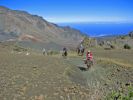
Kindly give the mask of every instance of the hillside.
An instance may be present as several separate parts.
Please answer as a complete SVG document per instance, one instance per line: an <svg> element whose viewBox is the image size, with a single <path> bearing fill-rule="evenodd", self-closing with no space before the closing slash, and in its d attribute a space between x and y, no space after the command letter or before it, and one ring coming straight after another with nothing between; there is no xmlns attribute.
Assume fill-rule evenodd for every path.
<svg viewBox="0 0 133 100"><path fill-rule="evenodd" d="M88 71L84 70L86 66L83 61L83 57L77 56L77 53L69 53L68 59L63 59L61 55L57 54L58 55L44 56L39 52L34 52L28 49L14 47L10 41L6 43L0 43L0 58L2 58L0 61L0 99L13 100L89 100L104 100L109 94L113 91L122 91L126 95L129 85L133 86L133 60L132 62L133 54L132 50L128 51L124 50L113 50L109 51L102 49L92 49L94 56L94 66L90 69ZM27 51L31 54L26 55ZM116 99L105 99L106 100L114 100ZM17 50L21 50L21 52ZM118 100L122 99L117 99ZM131 99L126 99L129 100Z"/></svg>
<svg viewBox="0 0 133 100"><path fill-rule="evenodd" d="M126 45L126 44L130 46L132 49L133 47L133 33L131 32L130 32L125 35L108 36L98 37L96 39L99 46L105 48L110 48L112 45L113 49L115 48L116 49L124 49L124 45Z"/></svg>
<svg viewBox="0 0 133 100"><path fill-rule="evenodd" d="M83 33L75 29L73 29L69 27L59 27L58 25L51 23L47 21L41 17L37 15L32 15L27 12L23 11L16 10L12 10L5 7L0 6L0 41L10 40L12 41L14 40L20 43L21 43L21 45L30 44L35 45L35 44L46 47L50 45L52 45L48 48L52 48L53 44L54 45L58 47L64 47L62 46L72 47L76 47L78 44L78 40L79 42L82 38L83 40ZM24 41L24 44L23 43Z"/></svg>

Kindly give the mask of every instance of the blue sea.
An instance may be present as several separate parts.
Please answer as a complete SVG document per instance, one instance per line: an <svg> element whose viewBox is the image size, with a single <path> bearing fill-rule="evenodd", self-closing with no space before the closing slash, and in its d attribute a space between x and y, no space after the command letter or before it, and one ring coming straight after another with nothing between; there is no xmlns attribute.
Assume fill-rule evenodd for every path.
<svg viewBox="0 0 133 100"><path fill-rule="evenodd" d="M123 35L127 34L131 31L133 31L133 23L60 23L57 25L64 26L69 26L71 27L79 30L85 34L86 34L91 37L95 37L106 36L114 35L112 36L117 35Z"/></svg>

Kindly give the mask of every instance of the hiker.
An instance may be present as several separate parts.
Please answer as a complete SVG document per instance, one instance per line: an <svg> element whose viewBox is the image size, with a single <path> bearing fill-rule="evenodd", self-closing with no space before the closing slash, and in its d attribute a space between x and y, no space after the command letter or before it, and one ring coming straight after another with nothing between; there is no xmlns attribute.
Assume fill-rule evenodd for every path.
<svg viewBox="0 0 133 100"><path fill-rule="evenodd" d="M84 48L82 44L81 44L80 48L81 56L83 56L85 48L84 50Z"/></svg>
<svg viewBox="0 0 133 100"><path fill-rule="evenodd" d="M93 55L91 51L89 49L86 54L86 60L88 60L93 61Z"/></svg>
<svg viewBox="0 0 133 100"><path fill-rule="evenodd" d="M93 55L91 51L89 49L86 54L86 62L84 63L86 63L88 68L90 68L93 64Z"/></svg>
<svg viewBox="0 0 133 100"><path fill-rule="evenodd" d="M80 48L79 46L77 51L79 56L81 54L82 57L84 53L85 48L84 50L84 48L82 44L81 43Z"/></svg>
<svg viewBox="0 0 133 100"><path fill-rule="evenodd" d="M67 48L65 46L63 49L62 56L66 57L68 55L67 50Z"/></svg>
<svg viewBox="0 0 133 100"><path fill-rule="evenodd" d="M83 42L83 40L80 40L80 44L84 43Z"/></svg>
<svg viewBox="0 0 133 100"><path fill-rule="evenodd" d="M42 51L43 53L43 55L47 55L46 50L44 47Z"/></svg>
<svg viewBox="0 0 133 100"><path fill-rule="evenodd" d="M80 53L80 48L78 46L77 50L78 56Z"/></svg>

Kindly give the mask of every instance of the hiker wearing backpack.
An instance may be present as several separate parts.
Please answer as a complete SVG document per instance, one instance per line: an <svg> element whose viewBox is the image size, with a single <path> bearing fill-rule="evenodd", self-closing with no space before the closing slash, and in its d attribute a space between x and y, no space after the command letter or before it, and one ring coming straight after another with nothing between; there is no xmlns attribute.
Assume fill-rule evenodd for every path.
<svg viewBox="0 0 133 100"><path fill-rule="evenodd" d="M68 54L67 49L65 46L63 49L62 55L63 57L67 57Z"/></svg>
<svg viewBox="0 0 133 100"><path fill-rule="evenodd" d="M88 68L91 68L89 67L93 66L93 55L91 51L89 49L86 54L86 62L84 63L86 63Z"/></svg>

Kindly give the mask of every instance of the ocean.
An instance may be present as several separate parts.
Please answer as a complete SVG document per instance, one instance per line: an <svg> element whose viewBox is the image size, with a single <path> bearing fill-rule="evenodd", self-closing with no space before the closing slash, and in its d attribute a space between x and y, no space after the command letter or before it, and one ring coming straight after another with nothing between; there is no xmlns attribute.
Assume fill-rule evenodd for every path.
<svg viewBox="0 0 133 100"><path fill-rule="evenodd" d="M95 37L106 36L114 35L112 36L117 35L125 35L129 33L131 31L133 31L133 23L58 23L59 26L69 26L71 27L79 30L85 34L91 37Z"/></svg>

